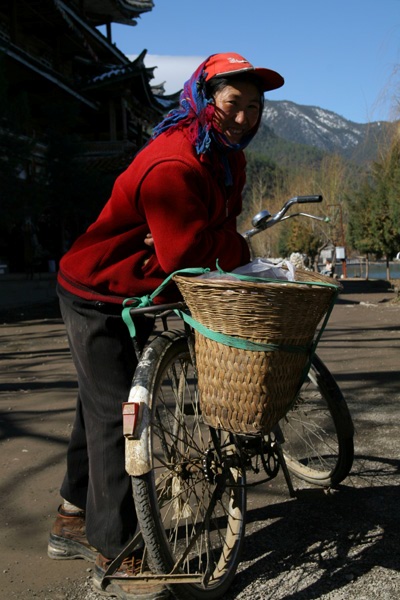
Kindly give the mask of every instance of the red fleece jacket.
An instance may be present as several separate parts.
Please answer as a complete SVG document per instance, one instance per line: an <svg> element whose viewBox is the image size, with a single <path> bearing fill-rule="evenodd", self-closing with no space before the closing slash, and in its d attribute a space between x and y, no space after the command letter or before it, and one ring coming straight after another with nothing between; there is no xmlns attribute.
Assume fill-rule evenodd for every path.
<svg viewBox="0 0 400 600"><path fill-rule="evenodd" d="M189 267L209 267L214 270L217 258L223 270L230 270L249 261L248 245L236 229L236 218L241 210L241 194L245 181L245 158L242 151L230 153L229 158L234 184L228 188L224 185L224 173L217 156L197 156L194 148L181 130L160 135L139 153L128 168L116 179L111 196L98 218L76 241L60 262L58 281L67 290L85 299L119 303L127 297L144 295L153 292L169 274L178 269ZM174 284L167 287L158 302L175 300L179 296ZM154 240L154 249L147 247L143 241L150 231Z"/></svg>

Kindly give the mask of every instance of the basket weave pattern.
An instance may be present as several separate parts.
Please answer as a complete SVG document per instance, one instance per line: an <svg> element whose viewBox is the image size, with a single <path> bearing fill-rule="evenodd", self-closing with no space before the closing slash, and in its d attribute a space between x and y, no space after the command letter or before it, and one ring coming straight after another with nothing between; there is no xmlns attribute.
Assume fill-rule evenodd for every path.
<svg viewBox="0 0 400 600"><path fill-rule="evenodd" d="M270 431L289 409L295 398L308 357L308 353L298 353L281 350L265 352L238 349L209 339L196 331L196 357L201 408L204 421L212 426L237 433L252 434ZM257 342L291 346L309 346L313 340L316 329L329 307L335 290L331 287L283 283L258 283L239 280L235 281L196 278L177 275L174 278L194 319L213 331ZM297 270L296 281L333 283L330 279L317 273Z"/></svg>

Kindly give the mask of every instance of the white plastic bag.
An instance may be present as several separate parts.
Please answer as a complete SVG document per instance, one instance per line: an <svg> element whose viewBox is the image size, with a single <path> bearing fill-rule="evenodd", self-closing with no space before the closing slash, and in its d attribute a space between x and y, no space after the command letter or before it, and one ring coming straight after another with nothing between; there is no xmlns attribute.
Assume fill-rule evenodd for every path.
<svg viewBox="0 0 400 600"><path fill-rule="evenodd" d="M231 272L237 274L270 279L293 281L295 280L295 266L290 262L286 260L281 261L278 263L274 263L263 258L255 258L253 261L235 269Z"/></svg>
<svg viewBox="0 0 400 600"><path fill-rule="evenodd" d="M287 260L284 260L277 263L274 263L263 258L257 258L249 263L237 268L232 271L233 274L245 275L254 277L280 280L293 281L295 280L295 266ZM224 281L229 280L233 281L237 279L228 273L221 273L218 271L211 271L199 276L199 278L205 279L224 280Z"/></svg>

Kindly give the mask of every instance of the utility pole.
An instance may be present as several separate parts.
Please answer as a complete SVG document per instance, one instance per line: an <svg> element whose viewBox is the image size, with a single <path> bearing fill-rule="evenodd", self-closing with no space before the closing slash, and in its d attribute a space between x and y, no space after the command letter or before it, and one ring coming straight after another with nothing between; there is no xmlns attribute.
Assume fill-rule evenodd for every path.
<svg viewBox="0 0 400 600"><path fill-rule="evenodd" d="M339 209L339 222L340 234L341 242L343 250L343 256L339 257L341 261L342 265L342 274L343 278L347 278L346 250L345 243L344 228L343 223L343 219L342 204L331 204L326 206L330 209L330 207ZM332 221L336 224L336 219ZM335 244L335 253L336 251L336 242ZM335 233L336 235L336 230Z"/></svg>

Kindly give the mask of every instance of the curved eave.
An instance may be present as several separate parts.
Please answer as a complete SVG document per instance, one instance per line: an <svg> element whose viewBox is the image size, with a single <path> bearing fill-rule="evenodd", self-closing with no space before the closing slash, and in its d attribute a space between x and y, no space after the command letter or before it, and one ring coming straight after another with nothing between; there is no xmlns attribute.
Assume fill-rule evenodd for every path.
<svg viewBox="0 0 400 600"><path fill-rule="evenodd" d="M136 25L135 19L139 19L141 14L151 11L154 7L154 2L151 0L83 0L81 6L86 18L97 26L113 22L116 23L130 25Z"/></svg>
<svg viewBox="0 0 400 600"><path fill-rule="evenodd" d="M104 88L112 86L115 86L116 83L126 81L135 77L141 76L149 87L149 75L146 69L145 70L143 59L147 51L145 50L133 61L129 61L124 64L119 64L108 68L101 74L95 76L81 88L87 90L98 88Z"/></svg>
<svg viewBox="0 0 400 600"><path fill-rule="evenodd" d="M153 69L146 68L144 64L144 58L147 52L145 49L135 60L126 65L118 65L111 69L108 69L101 74L94 77L84 85L81 89L86 92L94 90L113 90L119 85L128 86L132 80L132 89L135 89L136 95L138 99L147 103L147 105L161 114L173 107L176 103L176 95L172 96L164 96L154 94L150 85L149 81L153 76Z"/></svg>
<svg viewBox="0 0 400 600"><path fill-rule="evenodd" d="M149 107L161 114L165 112L166 107L169 111L170 105L169 101L167 104L158 97L153 94L146 77L142 71L138 71L125 73L117 73L114 71L105 74L105 77L96 77L96 79L81 89L89 94L92 90L97 92L101 89L104 91L113 91L120 85L126 88L130 87L135 90L135 97L141 102L145 103Z"/></svg>
<svg viewBox="0 0 400 600"><path fill-rule="evenodd" d="M176 93L171 95L157 94L153 94L153 96L156 101L163 108L163 112L171 110L175 108L179 105L180 92Z"/></svg>

